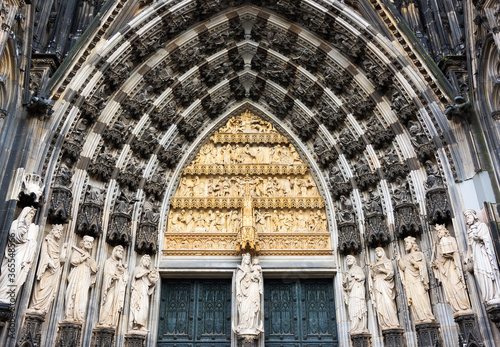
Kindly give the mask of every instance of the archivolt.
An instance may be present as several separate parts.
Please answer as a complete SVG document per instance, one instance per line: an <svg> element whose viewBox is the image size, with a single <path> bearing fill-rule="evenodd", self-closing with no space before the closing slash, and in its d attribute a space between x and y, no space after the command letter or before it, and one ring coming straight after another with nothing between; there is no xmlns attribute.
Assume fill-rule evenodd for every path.
<svg viewBox="0 0 500 347"><path fill-rule="evenodd" d="M394 44L383 37L346 6L335 2L303 1L286 9L262 2L227 8L211 7L208 1L159 2L142 12L119 33L99 45L68 86L60 90L53 121L58 128L55 137L66 137L47 154L69 162L77 168L74 201L80 201L89 177L95 182L101 181L108 187L106 209L112 210L118 187L135 191L139 201L133 218L138 221L144 201L163 205L162 210L166 211L169 197L150 185L175 187L170 178L181 172L179 154L205 129L214 129L217 116L247 100L266 109L294 131L323 170L323 182L331 181L330 194L335 202L341 195L352 196L359 220L363 219L363 203L370 201L368 190L378 191L389 223L394 223L391 196L398 180L409 181L413 199L425 215L424 171L420 163L430 160L445 166L444 175L454 170L437 119L442 116L442 107L434 91L427 88L427 83L399 53ZM143 178L138 184L124 178L126 174ZM130 130L125 138L114 136L128 126ZM381 165L383 160L398 168L395 172ZM367 178L360 177L360 172L368 168Z"/></svg>

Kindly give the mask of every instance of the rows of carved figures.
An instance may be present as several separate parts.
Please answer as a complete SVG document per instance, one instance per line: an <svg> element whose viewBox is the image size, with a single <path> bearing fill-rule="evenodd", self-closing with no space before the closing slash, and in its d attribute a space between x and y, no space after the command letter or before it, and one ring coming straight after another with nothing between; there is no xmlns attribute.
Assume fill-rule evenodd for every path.
<svg viewBox="0 0 500 347"><path fill-rule="evenodd" d="M37 268L34 287L28 313L44 318L48 313L55 298L58 287L61 283L61 275L64 263L69 260L70 270L65 284L64 314L63 322L79 324L83 324L86 318L90 289L94 287L98 275L102 277L103 284L100 296L100 304L98 326L116 328L124 304L127 282L131 281L129 330L147 331L147 322L149 310L149 298L159 277L158 271L151 268L151 259L149 255L144 255L130 278L127 265L123 263L124 251L123 245L114 247L102 270L93 257L94 238L88 235L84 236L78 247L74 246L69 250L66 243L61 243L64 225L54 224L50 231L43 239L37 267L34 258L36 252L39 227L32 222L37 210L32 207L25 207L10 227L10 235L1 269L0 282L0 303L6 305L14 305L20 289L26 280L28 272L31 268Z"/></svg>
<svg viewBox="0 0 500 347"><path fill-rule="evenodd" d="M200 233L210 232L219 233L237 233L241 226L241 215L239 210L183 210L174 210L170 212L167 232L184 233L189 233L193 232ZM285 233L296 232L327 232L327 227L326 216L324 210L275 210L255 209L254 214L255 228L258 233L275 232Z"/></svg>
<svg viewBox="0 0 500 347"><path fill-rule="evenodd" d="M364 334L368 333L365 281L368 281L369 295L377 313L378 323L382 330L401 329L395 298L396 294L395 271L398 271L415 324L437 323L433 312L429 294L429 276L428 269L432 269L436 279L442 286L446 302L450 305L455 317L473 315L464 277L464 268L473 273L479 287L483 301L487 305L494 305L500 303L500 274L488 226L479 220L474 210L468 210L464 212L468 229L468 250L462 262L457 242L444 225L435 225L437 240L430 259L421 251L414 237L409 236L404 239L405 255L394 254L395 263L387 257L384 248L379 247L375 249L375 261L369 265L367 274L358 264L355 257L351 255L346 256L347 271L343 275L343 284L345 303L348 309L351 335Z"/></svg>
<svg viewBox="0 0 500 347"><path fill-rule="evenodd" d="M320 196L311 174L303 176L288 177L252 177L248 179L244 177L236 176L202 177L197 176L193 177L183 177L177 190L175 196L178 197L235 197L242 196L246 182L249 181L250 187L251 195L255 197L311 197Z"/></svg>
<svg viewBox="0 0 500 347"><path fill-rule="evenodd" d="M236 144L216 145L209 143L201 148L192 163L192 165L214 164L219 165L254 164L273 164L296 165L304 164L292 144L286 145L280 145L266 146L262 145L256 146L252 146L249 144Z"/></svg>

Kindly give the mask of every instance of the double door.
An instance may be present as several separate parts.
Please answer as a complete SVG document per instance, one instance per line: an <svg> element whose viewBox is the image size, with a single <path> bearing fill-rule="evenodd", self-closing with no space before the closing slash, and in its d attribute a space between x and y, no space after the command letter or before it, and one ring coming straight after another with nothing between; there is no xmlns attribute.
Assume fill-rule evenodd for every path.
<svg viewBox="0 0 500 347"><path fill-rule="evenodd" d="M158 343L158 347L231 347L231 279L194 280L176 279L164 279L162 283ZM338 347L332 279L287 280L267 279L264 282L264 334L266 347Z"/></svg>
<svg viewBox="0 0 500 347"><path fill-rule="evenodd" d="M270 280L264 281L265 303L264 307L265 321L265 347L336 347L338 343L336 328L335 310L333 288L333 283L331 279L287 280Z"/></svg>
<svg viewBox="0 0 500 347"><path fill-rule="evenodd" d="M231 343L231 279L191 280L177 280L163 279L162 286L158 342L158 347L230 347Z"/></svg>

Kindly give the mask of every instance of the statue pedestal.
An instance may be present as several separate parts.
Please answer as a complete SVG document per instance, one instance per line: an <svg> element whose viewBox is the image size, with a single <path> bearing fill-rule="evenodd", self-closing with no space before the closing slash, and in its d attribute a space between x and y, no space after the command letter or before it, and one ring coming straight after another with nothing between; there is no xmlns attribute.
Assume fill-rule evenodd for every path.
<svg viewBox="0 0 500 347"><path fill-rule="evenodd" d="M107 327L99 326L95 328L94 327L92 334L91 346L94 347L110 347L114 346L114 342L115 328L111 327Z"/></svg>
<svg viewBox="0 0 500 347"><path fill-rule="evenodd" d="M59 324L55 347L80 347L81 338L82 324L75 322L63 322Z"/></svg>
<svg viewBox="0 0 500 347"><path fill-rule="evenodd" d="M474 346L483 346L482 339L476 322L476 318L474 314L466 314L462 315L459 315L454 318L455 322L459 325L459 331L460 329L459 337L460 345L465 347Z"/></svg>
<svg viewBox="0 0 500 347"><path fill-rule="evenodd" d="M500 330L500 304L487 304L486 307L490 320L495 323L496 327Z"/></svg>
<svg viewBox="0 0 500 347"><path fill-rule="evenodd" d="M146 336L147 338L147 332L135 331L130 331L129 333L125 334L124 339L124 347L141 347L145 346Z"/></svg>
<svg viewBox="0 0 500 347"><path fill-rule="evenodd" d="M372 346L371 339L371 334L367 333L362 333L358 334L351 334L351 339L353 343L353 347L370 347Z"/></svg>
<svg viewBox="0 0 500 347"><path fill-rule="evenodd" d="M257 334L248 334L240 333L237 338L238 343L237 344L238 347L258 347L258 341L259 335Z"/></svg>
<svg viewBox="0 0 500 347"><path fill-rule="evenodd" d="M404 329L398 328L394 328L396 329L387 329L382 331L383 336L384 340L384 346L389 347L395 347L406 346L406 342L404 333Z"/></svg>
<svg viewBox="0 0 500 347"><path fill-rule="evenodd" d="M4 303L0 303L0 322L6 322L12 318L14 313L10 304Z"/></svg>
<svg viewBox="0 0 500 347"><path fill-rule="evenodd" d="M417 341L419 347L439 347L443 346L443 342L440 331L440 325L434 322L432 323L426 323L416 324L415 326L417 333Z"/></svg>
<svg viewBox="0 0 500 347"><path fill-rule="evenodd" d="M40 346L41 334L41 326L45 319L45 315L40 312L28 310L25 315L23 326L20 335L20 340L18 341L18 345L22 346L26 345L31 346Z"/></svg>

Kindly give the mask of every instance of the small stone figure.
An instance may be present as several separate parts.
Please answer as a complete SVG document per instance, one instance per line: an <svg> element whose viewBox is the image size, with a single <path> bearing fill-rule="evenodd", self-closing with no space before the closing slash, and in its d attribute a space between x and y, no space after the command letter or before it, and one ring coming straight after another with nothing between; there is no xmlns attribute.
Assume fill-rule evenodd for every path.
<svg viewBox="0 0 500 347"><path fill-rule="evenodd" d="M114 247L110 258L106 260L104 267L104 275L102 287L101 305L98 325L103 326L116 327L118 323L120 313L122 312L125 295L126 286L129 276L126 265L122 261L124 250L123 246L119 245Z"/></svg>
<svg viewBox="0 0 500 347"><path fill-rule="evenodd" d="M263 330L263 324L261 316L261 302L263 294L263 286L262 271L258 259L254 258L253 265L251 265L251 258L249 253L242 255L242 264L238 266L238 271L236 277L236 294L238 309L238 325L233 329L237 334L244 335L259 335Z"/></svg>
<svg viewBox="0 0 500 347"><path fill-rule="evenodd" d="M367 308L365 298L365 275L360 267L356 263L356 259L351 255L346 256L346 262L349 269L344 275L343 280L344 297L346 305L348 306L348 310L351 327L350 332L351 335L367 333Z"/></svg>
<svg viewBox="0 0 500 347"><path fill-rule="evenodd" d="M48 311L55 296L57 287L59 283L62 266L66 259L67 247L66 242L62 247L62 251L59 242L64 226L62 225L53 225L52 229L43 241L38 268L35 287L30 308L31 309L45 315Z"/></svg>
<svg viewBox="0 0 500 347"><path fill-rule="evenodd" d="M36 241L39 229L39 227L32 222L36 212L35 208L28 206L23 209L17 219L12 222L9 233L9 237L4 257L0 271L0 303L10 304L11 300L16 298L19 290L26 280L28 272L30 268L36 251L37 241Z"/></svg>
<svg viewBox="0 0 500 347"><path fill-rule="evenodd" d="M379 247L375 249L376 262L370 265L371 275L373 282L373 288L379 325L383 330L388 329L394 329L400 327L398 319L397 310L395 302L395 295L394 270L392 263L387 257L383 248Z"/></svg>
<svg viewBox="0 0 500 347"><path fill-rule="evenodd" d="M431 307L430 300L428 294L429 286L429 282L426 263L424 254L420 251L418 246L414 237L408 237L404 239L407 254L402 258L396 255L399 267L402 272L402 282L406 290L409 306L411 307L415 322L417 324L434 322L435 320Z"/></svg>
<svg viewBox="0 0 500 347"><path fill-rule="evenodd" d="M73 246L73 250L70 261L72 268L68 276L68 285L66 291L66 308L64 320L68 322L72 322L83 323L85 320L89 290L95 285L96 276L99 266L91 256L90 253L93 247L94 238L90 236L86 235L81 242L80 247Z"/></svg>
<svg viewBox="0 0 500 347"><path fill-rule="evenodd" d="M156 283L159 279L159 275L158 271L154 269L150 269L151 264L151 260L150 256L146 254L141 258L140 265L135 268L133 278L131 289L131 304L129 330L137 330L147 332L147 326L149 310L149 296L153 293Z"/></svg>
<svg viewBox="0 0 500 347"><path fill-rule="evenodd" d="M445 225L436 225L435 228L439 241L437 246L435 259L431 262L431 266L433 267L436 279L442 284L447 302L449 303L455 316L472 313L470 304L464 279L460 257L456 239L451 236Z"/></svg>
<svg viewBox="0 0 500 347"><path fill-rule="evenodd" d="M466 264L472 264L475 278L481 290L483 301L488 304L493 304L500 303L500 276L499 269L495 255L492 239L488 227L485 223L480 221L476 214L475 210L470 209L463 212L468 226L468 251L466 260Z"/></svg>

